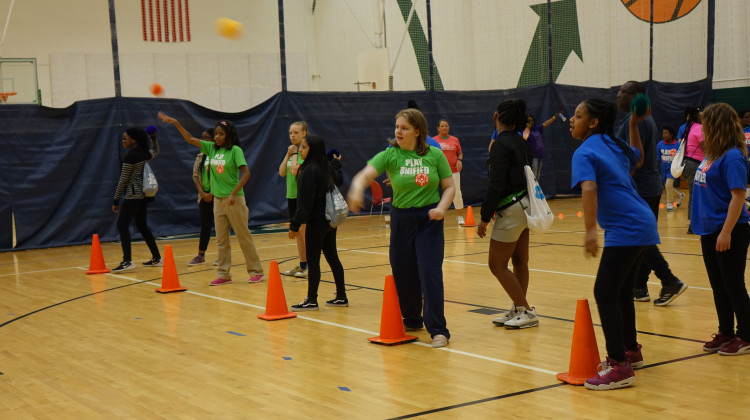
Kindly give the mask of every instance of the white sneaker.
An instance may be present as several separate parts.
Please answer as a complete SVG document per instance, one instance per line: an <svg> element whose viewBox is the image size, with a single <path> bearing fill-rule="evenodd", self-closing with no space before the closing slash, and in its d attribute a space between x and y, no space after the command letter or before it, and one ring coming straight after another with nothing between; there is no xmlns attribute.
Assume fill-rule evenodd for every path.
<svg viewBox="0 0 750 420"><path fill-rule="evenodd" d="M670 212L674 211L674 207L672 203L667 203L666 207L666 211L669 212Z"/></svg>
<svg viewBox="0 0 750 420"><path fill-rule="evenodd" d="M458 216L457 221L458 219L458 224L461 225L465 225L464 217L462 216Z"/></svg>
<svg viewBox="0 0 750 420"><path fill-rule="evenodd" d="M306 278L307 276L307 269L300 269L300 271L296 272L294 275L294 277L301 278Z"/></svg>
<svg viewBox="0 0 750 420"><path fill-rule="evenodd" d="M685 193L681 192L680 191L678 198L676 202L676 206L679 208L685 196Z"/></svg>
<svg viewBox="0 0 750 420"><path fill-rule="evenodd" d="M280 273L286 276L295 276L295 274L302 271L302 268L299 266L295 266L295 267L289 270Z"/></svg>
<svg viewBox="0 0 750 420"><path fill-rule="evenodd" d="M510 320L517 316L518 312L517 308L516 307L513 303L511 308L506 314L501 317L495 318L492 321L494 325L500 326L504 326L505 323Z"/></svg>
<svg viewBox="0 0 750 420"><path fill-rule="evenodd" d="M538 318L535 311L535 307L528 310L522 306L517 307L518 313L516 317L504 323L505 328L510 329L518 329L534 327L538 326L539 324Z"/></svg>

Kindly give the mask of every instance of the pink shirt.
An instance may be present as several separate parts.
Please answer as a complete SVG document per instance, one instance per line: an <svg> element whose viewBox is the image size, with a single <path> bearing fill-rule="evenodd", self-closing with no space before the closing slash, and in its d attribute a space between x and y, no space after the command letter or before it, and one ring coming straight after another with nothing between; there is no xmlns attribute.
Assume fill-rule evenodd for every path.
<svg viewBox="0 0 750 420"><path fill-rule="evenodd" d="M442 138L442 137L438 135L433 138L440 144L441 148L449 163L452 173L457 173L458 171L456 165L458 156L462 154L461 145L460 147L459 139L455 137L450 135L446 138Z"/></svg>
<svg viewBox="0 0 750 420"><path fill-rule="evenodd" d="M698 145L704 141L701 124L694 123L691 127L687 137L687 142L685 152L685 156L702 162L705 156L703 150Z"/></svg>

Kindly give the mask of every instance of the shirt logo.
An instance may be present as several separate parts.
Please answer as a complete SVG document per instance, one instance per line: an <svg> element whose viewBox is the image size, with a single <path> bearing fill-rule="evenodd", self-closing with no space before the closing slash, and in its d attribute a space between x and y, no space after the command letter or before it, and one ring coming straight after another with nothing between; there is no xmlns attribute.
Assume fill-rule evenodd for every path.
<svg viewBox="0 0 750 420"><path fill-rule="evenodd" d="M424 186L428 184L429 180L429 176L425 173L420 173L415 176L415 183L420 186Z"/></svg>

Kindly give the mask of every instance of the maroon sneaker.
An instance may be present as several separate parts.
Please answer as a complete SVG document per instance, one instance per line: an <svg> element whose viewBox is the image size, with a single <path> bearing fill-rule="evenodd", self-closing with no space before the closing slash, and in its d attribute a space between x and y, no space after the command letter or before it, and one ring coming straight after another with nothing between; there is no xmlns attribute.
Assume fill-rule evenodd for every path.
<svg viewBox="0 0 750 420"><path fill-rule="evenodd" d="M609 390L627 387L635 383L636 380L633 369L628 362L622 367L618 361L607 357L605 361L600 364L597 376L587 379L584 384L587 389L596 390Z"/></svg>
<svg viewBox="0 0 750 420"><path fill-rule="evenodd" d="M633 369L641 369L644 365L643 357L641 351L642 347L641 343L637 345L637 350L635 351L626 350L626 354L627 360L630 364Z"/></svg>
<svg viewBox="0 0 750 420"><path fill-rule="evenodd" d="M720 349L719 348L718 354L726 356L734 356L746 354L750 354L750 343L744 340L739 337L736 337L726 345Z"/></svg>
<svg viewBox="0 0 750 420"><path fill-rule="evenodd" d="M719 351L723 347L730 343L734 338L726 335L721 332L712 335L712 340L704 344L703 349L704 351L713 353Z"/></svg>

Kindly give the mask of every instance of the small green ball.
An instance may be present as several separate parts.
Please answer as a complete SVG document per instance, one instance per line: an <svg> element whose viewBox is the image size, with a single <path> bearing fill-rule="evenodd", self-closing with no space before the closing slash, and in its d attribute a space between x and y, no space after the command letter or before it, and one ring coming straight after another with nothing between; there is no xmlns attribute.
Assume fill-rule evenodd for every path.
<svg viewBox="0 0 750 420"><path fill-rule="evenodd" d="M650 99L646 95L642 93L638 93L635 98L631 101L630 108L631 112L633 112L638 116L644 115L647 111L651 104Z"/></svg>

